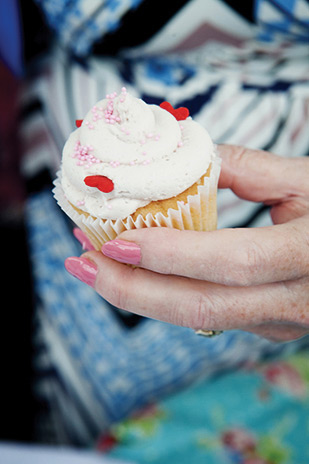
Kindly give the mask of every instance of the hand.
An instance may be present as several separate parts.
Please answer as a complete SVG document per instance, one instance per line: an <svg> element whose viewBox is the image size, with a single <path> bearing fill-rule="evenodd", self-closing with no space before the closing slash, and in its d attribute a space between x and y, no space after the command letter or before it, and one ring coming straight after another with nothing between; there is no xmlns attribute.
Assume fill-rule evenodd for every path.
<svg viewBox="0 0 309 464"><path fill-rule="evenodd" d="M309 159L302 158L286 159L258 150L251 150L236 146L221 145L219 149L222 160L222 170L218 188L230 188L241 198L270 205L274 226L254 229L225 229L209 232L181 231L162 228L141 229L124 232L114 241L109 242L102 247L102 253L93 251L84 254L82 258L69 258L67 265L68 270L83 280L88 280L76 271L76 266L87 267L92 276L88 282L106 299L117 307L152 318L187 327L219 330L240 329L256 333L272 340L287 341L299 338L309 333ZM125 266L123 262L134 264L139 267Z"/></svg>

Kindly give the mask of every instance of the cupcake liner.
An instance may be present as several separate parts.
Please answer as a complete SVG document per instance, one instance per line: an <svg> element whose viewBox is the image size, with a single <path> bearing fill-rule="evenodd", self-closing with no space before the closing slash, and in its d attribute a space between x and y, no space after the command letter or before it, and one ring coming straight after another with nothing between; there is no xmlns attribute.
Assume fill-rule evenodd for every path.
<svg viewBox="0 0 309 464"><path fill-rule="evenodd" d="M77 211L68 201L61 186L61 173L57 172L57 177L54 184L53 194L58 204L61 208L70 218L89 238L95 249L99 250L103 244L107 241L115 239L122 231L134 229L153 227L164 227L175 228L181 230L191 230L204 231L215 230L217 226L217 213L216 200L217 186L220 172L221 160L217 156L212 162L211 169L209 177L204 176L204 184L198 186L198 194L187 196L187 202L177 202L177 209L169 209L166 216L159 212L155 215L149 214L144 218L140 214L134 221L131 216L125 219L109 220L104 220L87 215Z"/></svg>

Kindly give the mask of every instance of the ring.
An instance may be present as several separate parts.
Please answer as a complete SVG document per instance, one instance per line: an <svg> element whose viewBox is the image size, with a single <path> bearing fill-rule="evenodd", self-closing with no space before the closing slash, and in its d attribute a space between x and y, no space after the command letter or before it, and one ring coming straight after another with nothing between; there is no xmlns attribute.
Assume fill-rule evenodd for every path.
<svg viewBox="0 0 309 464"><path fill-rule="evenodd" d="M219 330L209 330L199 329L195 331L195 334L209 338L216 336L217 336L223 333L223 331Z"/></svg>

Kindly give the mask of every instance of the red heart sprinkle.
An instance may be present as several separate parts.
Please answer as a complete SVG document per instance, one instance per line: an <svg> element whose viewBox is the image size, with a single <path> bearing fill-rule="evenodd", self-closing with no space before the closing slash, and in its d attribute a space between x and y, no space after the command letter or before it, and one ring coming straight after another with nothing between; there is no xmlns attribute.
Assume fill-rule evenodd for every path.
<svg viewBox="0 0 309 464"><path fill-rule="evenodd" d="M80 127L83 121L83 119L78 119L75 121L76 127Z"/></svg>
<svg viewBox="0 0 309 464"><path fill-rule="evenodd" d="M188 108L184 107L180 107L176 109L168 102L167 101L163 101L159 106L169 112L175 117L177 121L185 120L189 115L190 114Z"/></svg>
<svg viewBox="0 0 309 464"><path fill-rule="evenodd" d="M112 191L114 188L114 184L112 180L105 176L98 175L94 175L92 176L88 176L84 178L84 181L87 186L94 187L98 188L98 189L104 193L108 193Z"/></svg>

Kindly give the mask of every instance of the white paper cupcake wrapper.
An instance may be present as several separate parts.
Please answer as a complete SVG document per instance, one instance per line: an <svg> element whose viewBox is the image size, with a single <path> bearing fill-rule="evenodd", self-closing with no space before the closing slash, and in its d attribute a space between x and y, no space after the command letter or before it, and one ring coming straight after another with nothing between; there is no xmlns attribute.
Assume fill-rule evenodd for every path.
<svg viewBox="0 0 309 464"><path fill-rule="evenodd" d="M99 250L103 244L107 241L115 239L121 232L131 229L153 227L163 227L176 228L182 230L214 230L217 226L217 219L216 196L218 180L220 172L221 160L217 156L212 162L210 176L204 178L204 185L198 186L198 193L194 195L189 195L187 199L187 203L177 202L177 209L169 209L166 217L160 212L155 215L149 213L144 219L141 214L134 220L130 216L124 220L120 219L114 220L104 220L85 215L75 210L67 200L61 185L61 173L57 172L57 177L54 183L55 186L53 190L54 197L61 208L70 218L89 238L96 249Z"/></svg>

